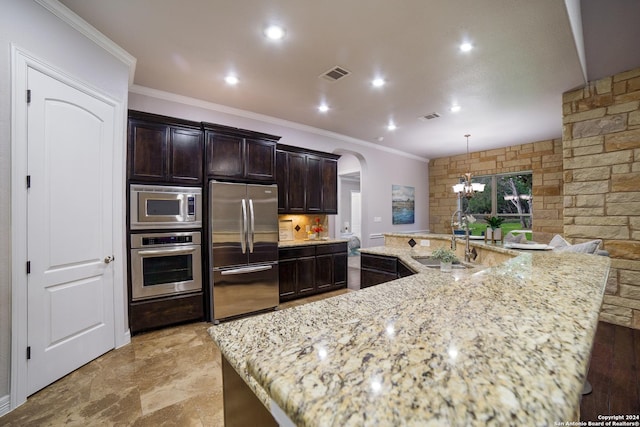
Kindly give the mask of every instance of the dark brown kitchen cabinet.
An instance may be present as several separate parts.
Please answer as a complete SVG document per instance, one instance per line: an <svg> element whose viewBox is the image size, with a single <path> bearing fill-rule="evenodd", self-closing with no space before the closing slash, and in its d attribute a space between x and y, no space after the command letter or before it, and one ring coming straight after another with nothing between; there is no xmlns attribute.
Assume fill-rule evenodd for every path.
<svg viewBox="0 0 640 427"><path fill-rule="evenodd" d="M415 273L395 257L386 256L361 253L361 288L365 288L414 274Z"/></svg>
<svg viewBox="0 0 640 427"><path fill-rule="evenodd" d="M288 247L279 249L279 274L280 302L347 287L347 242L304 246Z"/></svg>
<svg viewBox="0 0 640 427"><path fill-rule="evenodd" d="M326 214L337 214L337 160L331 159L323 158L321 164L322 199L322 211Z"/></svg>
<svg viewBox="0 0 640 427"><path fill-rule="evenodd" d="M347 283L347 243L320 244L316 248L316 282L318 290L322 290L326 289L330 290L342 288L346 287Z"/></svg>
<svg viewBox="0 0 640 427"><path fill-rule="evenodd" d="M276 145L279 137L235 128L204 123L206 151L206 170L208 177L219 179L231 179L235 181L258 182L267 182L272 183L276 181Z"/></svg>
<svg viewBox="0 0 640 427"><path fill-rule="evenodd" d="M306 155L299 153L291 153L281 150L277 150L277 173L278 195L278 213L295 213L293 214L305 213L305 183Z"/></svg>
<svg viewBox="0 0 640 427"><path fill-rule="evenodd" d="M277 179L279 191L279 213L286 213L337 214L337 159L341 156L326 153L278 144L278 175Z"/></svg>
<svg viewBox="0 0 640 427"><path fill-rule="evenodd" d="M197 185L202 183L202 167L203 151L202 134L199 123L134 111L130 111L128 127L128 177L131 182L175 183L179 184Z"/></svg>
<svg viewBox="0 0 640 427"><path fill-rule="evenodd" d="M309 256L307 257L299 258L296 260L297 276L296 292L298 296L304 296L307 294L313 293L317 290L316 283L316 263L315 256Z"/></svg>
<svg viewBox="0 0 640 427"><path fill-rule="evenodd" d="M306 181L305 189L306 195L306 211L310 213L317 213L322 212L322 195L323 191L322 186L322 171L321 167L322 161L320 157L312 155L306 155Z"/></svg>
<svg viewBox="0 0 640 427"><path fill-rule="evenodd" d="M279 294L281 300L288 299L291 297L295 297L296 293L297 275L296 271L297 267L297 261L295 258L291 259L283 259L281 256L278 263L279 275Z"/></svg>
<svg viewBox="0 0 640 427"><path fill-rule="evenodd" d="M315 249L313 246L279 248L279 276L280 300L283 301L296 298L315 291Z"/></svg>
<svg viewBox="0 0 640 427"><path fill-rule="evenodd" d="M191 321L200 321L204 319L204 300L202 292L193 294L180 295L143 301L133 302L129 304L129 324L132 333L137 333L175 324Z"/></svg>

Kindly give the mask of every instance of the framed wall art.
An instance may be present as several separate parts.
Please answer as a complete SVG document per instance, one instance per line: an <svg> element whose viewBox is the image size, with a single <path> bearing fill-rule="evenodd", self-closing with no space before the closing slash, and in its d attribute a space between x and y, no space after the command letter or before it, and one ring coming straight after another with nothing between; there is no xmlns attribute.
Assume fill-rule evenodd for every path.
<svg viewBox="0 0 640 427"><path fill-rule="evenodd" d="M415 188L408 186L392 185L392 224L413 224L415 221Z"/></svg>

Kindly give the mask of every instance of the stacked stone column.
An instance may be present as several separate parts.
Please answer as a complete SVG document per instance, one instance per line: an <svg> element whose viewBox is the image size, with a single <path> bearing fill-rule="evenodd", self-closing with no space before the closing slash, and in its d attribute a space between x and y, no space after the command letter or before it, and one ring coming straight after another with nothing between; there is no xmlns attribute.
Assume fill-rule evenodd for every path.
<svg viewBox="0 0 640 427"><path fill-rule="evenodd" d="M640 68L589 83L586 87L565 93L563 97L563 158L564 180L564 236L574 243L594 239L602 239L605 248L612 256L612 265L600 320L640 329Z"/></svg>

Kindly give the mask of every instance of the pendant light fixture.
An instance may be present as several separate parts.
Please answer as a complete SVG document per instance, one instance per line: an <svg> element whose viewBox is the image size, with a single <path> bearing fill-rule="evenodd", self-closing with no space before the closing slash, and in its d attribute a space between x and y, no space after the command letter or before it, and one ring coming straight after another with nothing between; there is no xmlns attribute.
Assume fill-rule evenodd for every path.
<svg viewBox="0 0 640 427"><path fill-rule="evenodd" d="M453 188L454 193L461 195L468 199L472 198L476 192L483 192L484 190L485 184L477 183L472 183L472 175L470 171L461 176L464 180L464 182L454 185ZM471 135L469 134L465 134L467 149L467 160L469 160L469 142L468 140Z"/></svg>

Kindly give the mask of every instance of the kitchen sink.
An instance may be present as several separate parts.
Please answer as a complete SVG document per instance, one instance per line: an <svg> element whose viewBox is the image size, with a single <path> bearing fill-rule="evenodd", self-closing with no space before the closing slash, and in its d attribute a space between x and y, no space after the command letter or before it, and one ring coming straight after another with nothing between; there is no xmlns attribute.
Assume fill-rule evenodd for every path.
<svg viewBox="0 0 640 427"><path fill-rule="evenodd" d="M440 268L440 260L433 258L429 256L422 256L420 257L414 257L412 258L425 266L431 268ZM466 269L471 267L459 262L453 262L452 267L454 269Z"/></svg>

